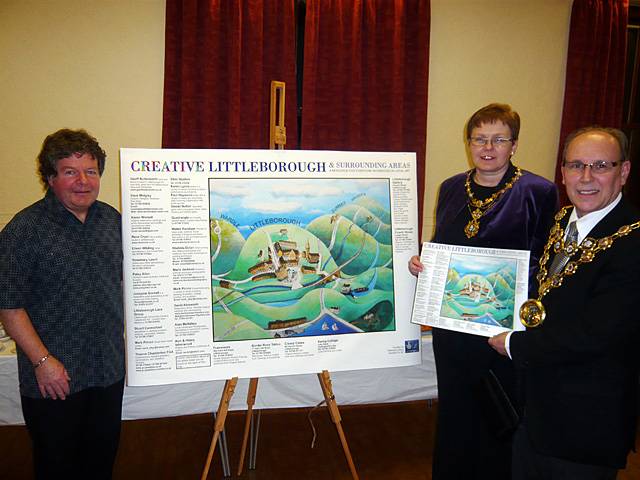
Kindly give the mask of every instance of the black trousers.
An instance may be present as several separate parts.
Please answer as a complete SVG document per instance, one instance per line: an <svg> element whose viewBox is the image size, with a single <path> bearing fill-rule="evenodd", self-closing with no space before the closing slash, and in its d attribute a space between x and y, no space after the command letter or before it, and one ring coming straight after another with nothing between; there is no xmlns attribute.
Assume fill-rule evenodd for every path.
<svg viewBox="0 0 640 480"><path fill-rule="evenodd" d="M111 479L120 436L122 403L124 379L108 387L92 387L68 396L65 400L37 399L21 396L22 409L26 425L32 441L35 476L36 480L75 479Z"/></svg>
<svg viewBox="0 0 640 480"><path fill-rule="evenodd" d="M617 473L617 469L609 467L578 463L537 453L532 447L525 427L522 423L514 435L512 464L513 472L513 480L615 480Z"/></svg>
<svg viewBox="0 0 640 480"><path fill-rule="evenodd" d="M495 432L484 404L485 396L481 388L482 380L491 368L494 372L511 398L515 399L515 372L511 360L498 354L489 346L485 337L439 329L433 329L433 345L436 363L438 387L438 412L432 472L432 480L511 480L511 435L500 436Z"/></svg>

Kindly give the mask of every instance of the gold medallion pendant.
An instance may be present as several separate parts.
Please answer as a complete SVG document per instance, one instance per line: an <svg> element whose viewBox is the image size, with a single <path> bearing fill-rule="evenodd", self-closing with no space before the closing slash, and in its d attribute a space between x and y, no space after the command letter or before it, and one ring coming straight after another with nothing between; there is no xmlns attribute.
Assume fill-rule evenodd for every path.
<svg viewBox="0 0 640 480"><path fill-rule="evenodd" d="M539 261L540 270L536 277L539 283L537 299L528 299L521 306L519 312L521 323L528 328L539 327L545 320L546 312L541 300L549 291L562 285L565 278L575 274L580 265L592 262L596 254L609 248L613 245L614 241L629 234L633 231L640 228L640 221L620 227L617 232L609 236L598 239L587 237L579 244L572 242L564 243L565 231L560 225L560 221L573 208L569 206L561 209L555 216L555 223L550 232L549 237ZM562 253L570 259L560 272L549 275L547 264L551 258L551 250L557 255Z"/></svg>
<svg viewBox="0 0 640 480"><path fill-rule="evenodd" d="M479 221L474 218L472 218L466 226L465 225L464 231L467 238L471 238L478 234L479 228Z"/></svg>
<svg viewBox="0 0 640 480"><path fill-rule="evenodd" d="M523 303L519 311L520 320L523 325L529 328L534 328L542 324L546 316L546 312L544 307L540 300L536 299L529 299Z"/></svg>
<svg viewBox="0 0 640 480"><path fill-rule="evenodd" d="M485 200L480 200L476 199L471 189L471 177L474 170L470 170L467 175L465 186L467 197L467 206L472 218L464 228L464 232L467 238L471 238L478 234L480 227L479 221L486 212L489 211L505 192L512 188L513 184L522 176L521 168L517 167L515 173L511 179L505 184L503 188L493 194Z"/></svg>

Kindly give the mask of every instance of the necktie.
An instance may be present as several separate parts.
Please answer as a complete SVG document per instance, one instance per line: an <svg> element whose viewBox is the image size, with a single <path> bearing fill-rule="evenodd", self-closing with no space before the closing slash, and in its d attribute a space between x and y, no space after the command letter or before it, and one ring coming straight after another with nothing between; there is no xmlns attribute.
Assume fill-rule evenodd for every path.
<svg viewBox="0 0 640 480"><path fill-rule="evenodd" d="M556 254L549 269L549 277L561 271L569 260L570 256L566 254L564 250L562 250ZM576 221L572 221L568 226L564 244L565 244L565 247L571 243L577 241L578 233L576 223Z"/></svg>

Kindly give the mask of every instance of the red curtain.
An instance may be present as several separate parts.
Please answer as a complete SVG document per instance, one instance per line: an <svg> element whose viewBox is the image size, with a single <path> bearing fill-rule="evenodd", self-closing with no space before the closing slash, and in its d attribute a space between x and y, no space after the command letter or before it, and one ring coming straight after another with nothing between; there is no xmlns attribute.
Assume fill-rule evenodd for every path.
<svg viewBox="0 0 640 480"><path fill-rule="evenodd" d="M596 124L609 127L621 127L623 120L623 106L626 51L626 33L628 18L628 0L574 0L572 11L567 61L567 67L564 104L557 165L555 179L561 191L561 202L565 205L569 203L562 185L561 168L563 147L566 136L575 129Z"/></svg>
<svg viewBox="0 0 640 480"><path fill-rule="evenodd" d="M380 151L416 151L419 201L419 216L421 220L424 189L430 12L430 0L308 0L306 11L302 111L302 149L313 149Z"/></svg>
<svg viewBox="0 0 640 480"><path fill-rule="evenodd" d="M287 148L297 148L295 56L295 0L167 0L166 8L164 106L163 117L163 147L204 148L269 148L269 131L270 81L277 80L286 82L286 101L285 122L287 129Z"/></svg>

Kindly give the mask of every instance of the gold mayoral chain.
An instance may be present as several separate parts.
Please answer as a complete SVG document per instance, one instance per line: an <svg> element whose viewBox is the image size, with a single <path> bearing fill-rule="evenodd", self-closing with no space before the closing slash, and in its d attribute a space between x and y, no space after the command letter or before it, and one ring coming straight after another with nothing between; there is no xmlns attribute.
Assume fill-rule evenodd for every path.
<svg viewBox="0 0 640 480"><path fill-rule="evenodd" d="M473 170L468 171L465 183L466 192L468 199L467 206L472 217L468 224L465 226L464 231L467 238L471 238L478 234L480 227L479 221L502 195L512 187L518 179L522 176L522 172L520 168L516 167L515 175L506 183L504 187L487 198L483 200L476 199L471 189L471 177Z"/></svg>
<svg viewBox="0 0 640 480"><path fill-rule="evenodd" d="M561 286L565 277L573 275L581 264L589 263L595 258L596 254L611 247L614 241L629 234L634 230L640 228L640 221L627 225L622 226L612 235L598 239L587 237L579 245L574 240L565 246L564 230L560 225L560 221L572 207L568 206L562 208L555 216L555 223L550 232L549 238L539 262L540 270L536 277L539 283L538 298L525 301L520 308L519 313L522 324L531 328L538 327L543 323L546 316L546 312L541 300L550 290ZM556 255L562 251L569 257L577 257L568 262L560 272L554 274L547 278L548 272L546 265L550 258L550 251L552 247Z"/></svg>

